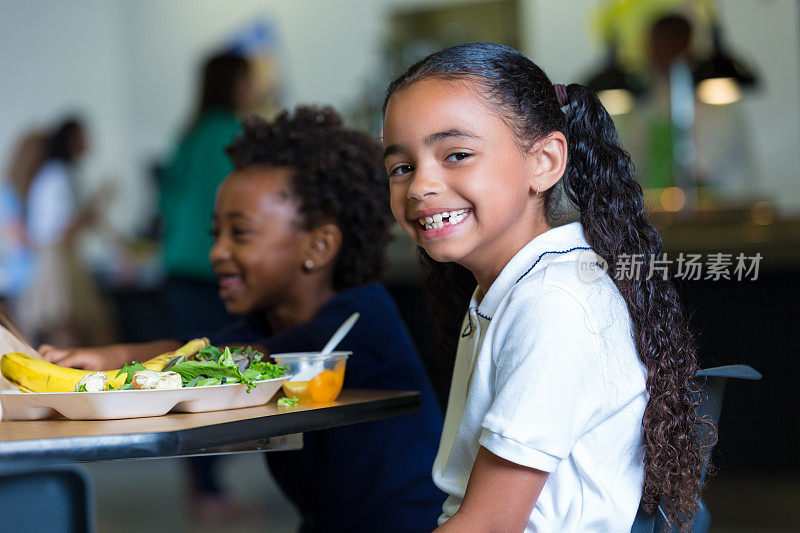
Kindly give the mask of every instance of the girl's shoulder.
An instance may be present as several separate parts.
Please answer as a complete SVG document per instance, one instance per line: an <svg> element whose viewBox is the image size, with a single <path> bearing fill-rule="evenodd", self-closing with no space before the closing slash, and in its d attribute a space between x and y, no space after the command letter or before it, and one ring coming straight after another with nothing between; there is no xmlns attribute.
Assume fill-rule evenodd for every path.
<svg viewBox="0 0 800 533"><path fill-rule="evenodd" d="M605 273L592 279L582 278L577 260L552 262L532 276L515 285L493 319L490 327L494 328L492 350L496 362L504 359L506 363L526 359L535 354L535 358L544 359L551 353L561 365L570 354L575 364L584 364L605 376L611 383L620 379L638 391L644 386L645 371L639 360L633 340L630 316L624 300L612 279ZM509 351L516 352L514 357L508 357Z"/></svg>
<svg viewBox="0 0 800 533"><path fill-rule="evenodd" d="M568 256L560 257L550 262L541 269L516 283L509 293L510 298L538 299L546 296L550 297L559 294L573 298L588 309L601 308L607 305L609 300L624 303L620 293L610 276L595 264L596 256L592 250L576 251Z"/></svg>
<svg viewBox="0 0 800 533"><path fill-rule="evenodd" d="M563 257L551 262L540 270L517 283L509 292L502 310L497 318L506 320L518 318L523 314L525 320L548 321L552 315L548 314L547 309L558 308L572 309L567 315L574 322L584 322L592 329L605 329L614 321L628 322L627 307L622 296L611 278L603 271L587 274L584 263L588 260L580 254L574 254L570 257Z"/></svg>

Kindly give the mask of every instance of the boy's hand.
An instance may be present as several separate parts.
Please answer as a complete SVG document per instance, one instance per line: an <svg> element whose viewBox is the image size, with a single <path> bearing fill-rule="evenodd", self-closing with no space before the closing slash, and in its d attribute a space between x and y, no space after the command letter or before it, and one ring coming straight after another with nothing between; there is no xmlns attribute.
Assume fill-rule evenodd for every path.
<svg viewBox="0 0 800 533"><path fill-rule="evenodd" d="M39 352L45 361L57 364L60 366L76 368L93 371L108 370L121 367L127 361L117 361L118 357L117 350L112 346L93 348L60 348L45 344L39 347Z"/></svg>

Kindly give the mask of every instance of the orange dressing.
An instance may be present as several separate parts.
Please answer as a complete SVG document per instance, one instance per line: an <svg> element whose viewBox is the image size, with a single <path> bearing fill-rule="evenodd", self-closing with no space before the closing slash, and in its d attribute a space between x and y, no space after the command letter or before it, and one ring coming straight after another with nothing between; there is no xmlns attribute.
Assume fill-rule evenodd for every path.
<svg viewBox="0 0 800 533"><path fill-rule="evenodd" d="M338 396L343 385L345 366L344 361L338 363L334 370L325 370L321 372L308 381L288 381L283 384L283 389L286 395L297 397L300 403L324 403L334 401Z"/></svg>

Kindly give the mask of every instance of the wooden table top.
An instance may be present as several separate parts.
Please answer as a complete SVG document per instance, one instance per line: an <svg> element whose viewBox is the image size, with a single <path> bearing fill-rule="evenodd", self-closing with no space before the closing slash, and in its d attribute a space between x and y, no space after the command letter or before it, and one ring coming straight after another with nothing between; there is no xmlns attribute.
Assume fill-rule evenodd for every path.
<svg viewBox="0 0 800 533"><path fill-rule="evenodd" d="M375 420L419 411L421 399L418 392L344 389L337 401L325 404L299 405L292 407L278 407L276 398L264 406L200 413L173 413L157 417L95 421L70 420L62 418L28 421L0 421L0 461L27 460L43 463L81 462L144 457L161 457L199 452L209 449L245 442Z"/></svg>

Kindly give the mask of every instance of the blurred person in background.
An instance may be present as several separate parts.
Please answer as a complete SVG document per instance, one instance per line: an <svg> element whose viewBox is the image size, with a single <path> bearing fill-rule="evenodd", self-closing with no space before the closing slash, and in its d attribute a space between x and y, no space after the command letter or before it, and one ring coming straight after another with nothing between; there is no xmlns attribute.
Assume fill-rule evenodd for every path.
<svg viewBox="0 0 800 533"><path fill-rule="evenodd" d="M641 177L645 179L645 186L659 188L673 186L676 169L674 169L673 148L675 132L671 116L670 73L675 64L679 62L689 65L692 28L688 18L675 14L668 14L655 20L650 28L648 38L649 66L650 76L649 93L641 105L640 116L645 122L645 143Z"/></svg>
<svg viewBox="0 0 800 533"><path fill-rule="evenodd" d="M630 139L630 151L638 170L638 178L644 187L654 189L676 186L696 186L704 204L742 201L753 193L754 164L748 136L748 127L739 102L732 102L722 105L711 104L698 97L696 89L688 102L673 95L675 70L684 69L683 75L691 85L691 69L698 59L693 47L697 28L688 14L668 11L653 19L647 35L648 69L648 92L637 104L636 113L631 117L634 129L630 132L623 131L622 136ZM692 183L681 183L678 157L686 158L687 148L677 149L681 137L676 120L684 121L693 147L690 151ZM680 108L676 116L674 108L677 104Z"/></svg>
<svg viewBox="0 0 800 533"><path fill-rule="evenodd" d="M107 307L103 303L96 285L81 260L77 250L78 238L82 231L94 223L97 205L104 197L100 194L81 208L78 204L76 190L76 176L77 166L88 148L88 138L83 121L77 117L70 117L61 121L52 131L48 140L47 157L30 183L25 202L26 233L33 257L32 281L19 298L19 316L22 329L35 342L97 344L110 342L115 336Z"/></svg>
<svg viewBox="0 0 800 533"><path fill-rule="evenodd" d="M0 302L15 316L17 312L17 299L29 286L33 268L33 259L28 243L25 227L25 203L31 183L45 160L47 152L47 135L41 131L35 130L27 133L19 139L11 155L5 178L0 183Z"/></svg>
<svg viewBox="0 0 800 533"><path fill-rule="evenodd" d="M198 106L163 171L160 195L161 212L164 220L163 251L167 280L166 295L173 337L189 337L198 331L208 331L220 327L231 320L217 294L217 283L207 258L213 243L210 230L217 187L232 170L232 165L223 150L241 130L236 116L256 106L248 60L240 56L231 54L220 54L209 58L203 66Z"/></svg>
<svg viewBox="0 0 800 533"><path fill-rule="evenodd" d="M234 168L224 150L241 131L237 116L257 107L258 98L248 60L237 54L223 53L208 58L203 65L198 105L163 172L161 183L161 212L164 220L163 251L167 280L165 293L167 314L171 319L170 330L172 338L193 338L200 332L215 331L236 320L227 313L218 293L218 284L207 257L213 245L211 226L217 188ZM191 488L190 502L195 513L207 520L223 520L237 515L241 510L224 496L215 472L216 457L190 458Z"/></svg>

